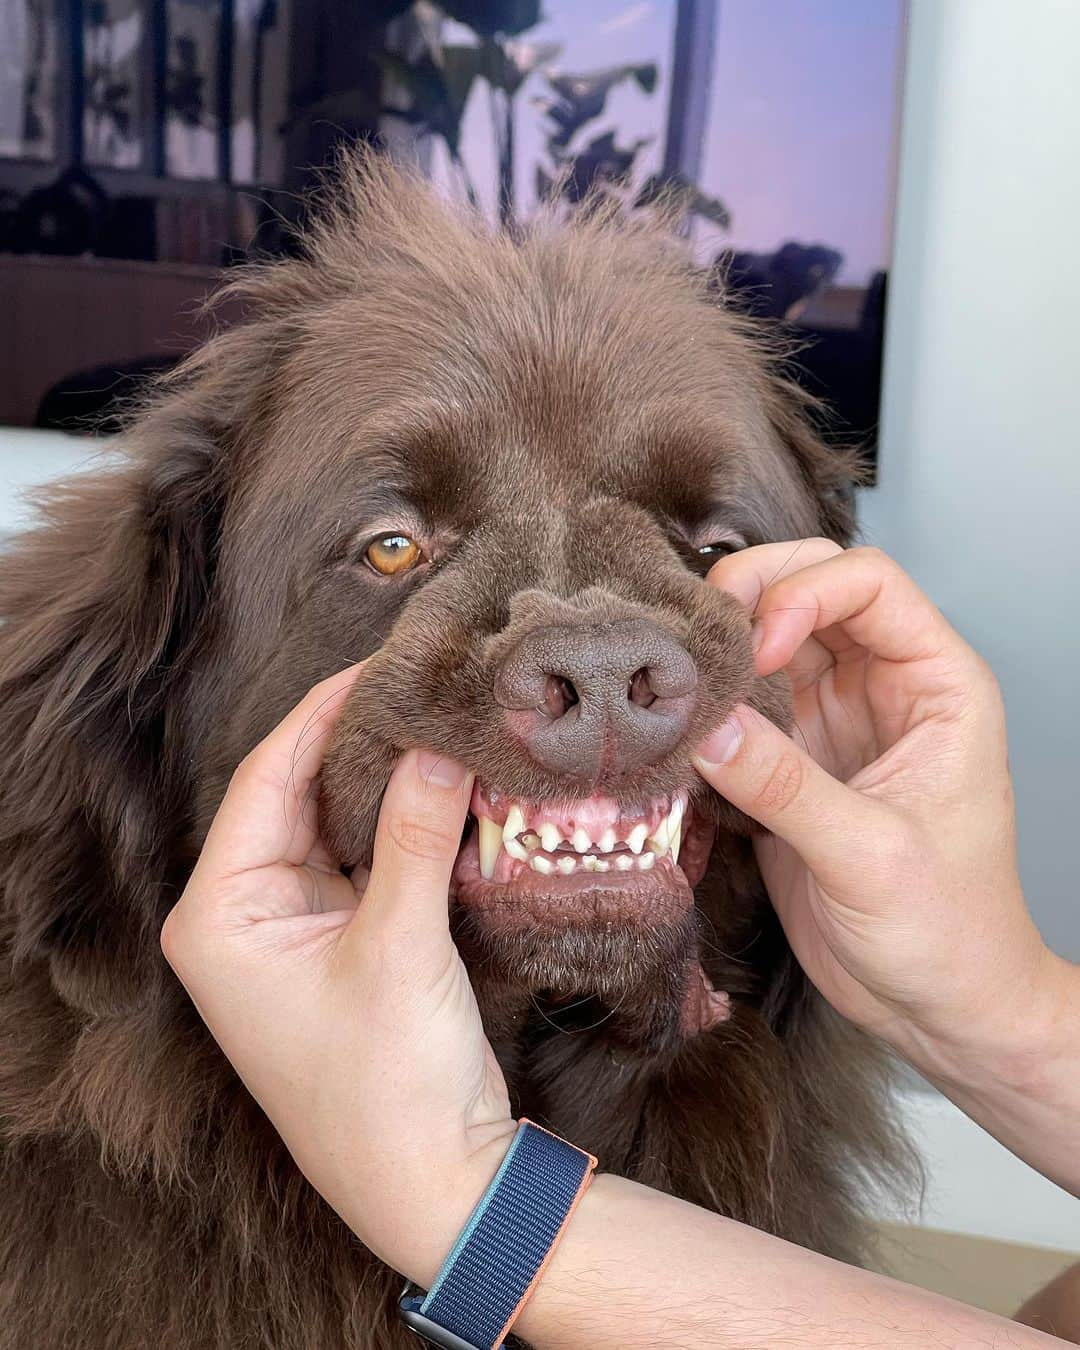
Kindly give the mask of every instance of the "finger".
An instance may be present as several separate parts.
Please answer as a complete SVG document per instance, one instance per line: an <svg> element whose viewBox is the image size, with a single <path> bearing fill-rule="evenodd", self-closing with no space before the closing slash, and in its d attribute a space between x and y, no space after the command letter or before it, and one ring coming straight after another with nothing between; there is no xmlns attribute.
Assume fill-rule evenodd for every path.
<svg viewBox="0 0 1080 1350"><path fill-rule="evenodd" d="M824 538L808 538L750 547L724 557L711 568L707 576L708 583L734 595L751 614L755 613L762 594L778 580L809 565L836 556L844 551L839 544Z"/></svg>
<svg viewBox="0 0 1080 1350"><path fill-rule="evenodd" d="M877 549L857 548L802 569L770 586L758 602L755 667L766 675L784 666L811 633L832 651L837 661L863 658L867 652L885 660L905 663L936 659L948 653L958 655L969 650L933 604L898 565Z"/></svg>
<svg viewBox="0 0 1080 1350"><path fill-rule="evenodd" d="M421 943L426 935L448 937L448 890L470 802L473 776L454 760L426 751L408 751L396 766L383 799L376 834L372 866L360 912L366 923L391 924L412 942Z"/></svg>
<svg viewBox="0 0 1080 1350"><path fill-rule="evenodd" d="M777 727L748 706L742 705L695 750L694 763L700 775L732 804L791 844L811 868L827 867L861 850L851 847L877 825L880 807L836 780Z"/></svg>
<svg viewBox="0 0 1080 1350"><path fill-rule="evenodd" d="M338 719L361 667L356 665L318 684L240 764L232 779L210 829L196 870L223 877L281 862L299 864L306 861L316 842L316 816L312 789Z"/></svg>

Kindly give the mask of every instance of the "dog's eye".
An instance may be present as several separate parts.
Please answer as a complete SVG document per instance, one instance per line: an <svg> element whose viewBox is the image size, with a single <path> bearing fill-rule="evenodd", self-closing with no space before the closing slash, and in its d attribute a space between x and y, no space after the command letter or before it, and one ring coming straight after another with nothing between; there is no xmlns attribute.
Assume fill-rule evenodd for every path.
<svg viewBox="0 0 1080 1350"><path fill-rule="evenodd" d="M411 570L422 558L420 546L409 536L398 534L389 534L373 541L367 548L365 557L374 570L385 577Z"/></svg>
<svg viewBox="0 0 1080 1350"><path fill-rule="evenodd" d="M732 535L724 539L719 539L698 547L696 551L698 555L709 562L710 564L744 547L746 543L738 536Z"/></svg>

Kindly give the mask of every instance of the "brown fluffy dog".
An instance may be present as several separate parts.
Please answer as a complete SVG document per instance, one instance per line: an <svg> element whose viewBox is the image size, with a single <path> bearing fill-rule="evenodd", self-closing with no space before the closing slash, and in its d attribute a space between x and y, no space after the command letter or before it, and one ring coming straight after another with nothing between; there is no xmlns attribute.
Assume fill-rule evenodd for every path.
<svg viewBox="0 0 1080 1350"><path fill-rule="evenodd" d="M157 938L236 762L321 677L374 652L344 716L322 783L331 841L345 867L365 862L385 778L402 747L428 744L475 769L488 849L515 806L521 819L494 864L471 821L451 895L455 927L517 1105L628 1175L836 1256L860 1259L862 1185L894 1173L898 1151L883 1109L881 1064L806 986L762 893L744 822L693 778L687 748L742 697L784 722L785 685L753 676L747 616L701 578L723 548L848 529L840 464L812 437L795 394L659 235L593 220L542 224L514 242L446 210L423 188L364 158L347 168L303 258L250 271L234 284L249 318L213 341L156 395L129 432L122 466L52 493L45 523L4 558L0 575L0 1148L0 1346L12 1350L353 1350L402 1344L391 1310L396 1284L305 1185L161 960ZM690 796L680 827L667 813Z"/></svg>

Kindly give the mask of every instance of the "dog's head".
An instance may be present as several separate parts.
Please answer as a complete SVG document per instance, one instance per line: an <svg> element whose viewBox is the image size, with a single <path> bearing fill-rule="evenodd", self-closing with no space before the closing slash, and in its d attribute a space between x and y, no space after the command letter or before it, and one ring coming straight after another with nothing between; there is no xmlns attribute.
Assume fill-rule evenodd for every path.
<svg viewBox="0 0 1080 1350"><path fill-rule="evenodd" d="M458 938L489 979L563 1001L593 996L685 1020L697 959L694 897L716 845L746 827L692 773L692 746L742 698L784 721L785 690L753 675L747 614L704 578L723 553L759 542L846 530L841 469L806 428L796 394L659 232L585 218L569 228L545 221L514 241L440 205L426 189L367 158L348 171L304 258L260 270L236 284L254 312L199 355L135 429L133 468L61 509L82 524L61 609L36 620L17 578L3 611L24 633L0 674L24 710L8 716L9 753L58 755L41 717L78 718L82 767L51 767L70 823L81 780L118 877L144 858L148 831L161 858L191 856L234 764L315 679L367 656L323 774L321 814L331 847L346 868L367 864L385 780L403 748L426 745L464 762L478 778L451 896ZM23 922L22 942L73 951L101 930L44 906ZM49 667L52 692L34 708L32 671ZM46 575L40 541L21 574ZM65 543L54 529L45 552L55 562ZM140 923L149 931L160 918L160 897ZM149 779L133 765L156 756Z"/></svg>

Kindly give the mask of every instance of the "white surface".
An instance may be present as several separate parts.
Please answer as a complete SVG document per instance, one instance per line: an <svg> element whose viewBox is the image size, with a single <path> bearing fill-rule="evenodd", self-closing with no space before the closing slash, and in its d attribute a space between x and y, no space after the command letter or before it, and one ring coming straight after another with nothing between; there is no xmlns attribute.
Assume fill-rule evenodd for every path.
<svg viewBox="0 0 1080 1350"><path fill-rule="evenodd" d="M32 507L25 497L27 491L50 480L102 464L102 443L57 432L0 426L0 539L28 525L33 519Z"/></svg>
<svg viewBox="0 0 1080 1350"><path fill-rule="evenodd" d="M1058 1249L1080 1255L1080 1202L1023 1163L939 1094L914 1090L901 1096L902 1113L926 1166L926 1189L921 1210L913 1215L882 1209L881 1218L918 1222L935 1229Z"/></svg>
<svg viewBox="0 0 1080 1350"><path fill-rule="evenodd" d="M880 487L861 496L863 532L908 568L994 668L1005 692L1017 799L1021 863L1029 903L1048 941L1064 955L1080 960L1080 886L1077 879L1076 790L1080 748L1080 390L1077 316L1080 312L1080 76L1080 2L1064 0L912 0L903 123L895 259L890 280Z"/></svg>

